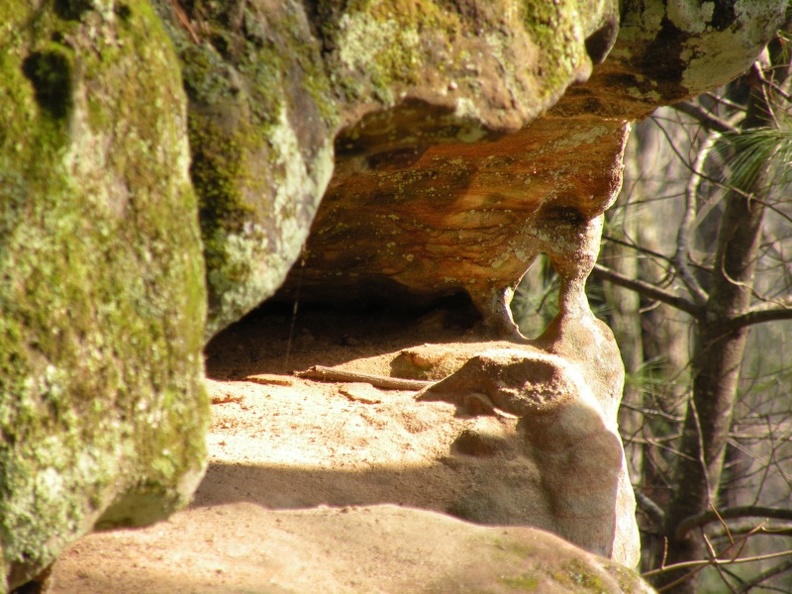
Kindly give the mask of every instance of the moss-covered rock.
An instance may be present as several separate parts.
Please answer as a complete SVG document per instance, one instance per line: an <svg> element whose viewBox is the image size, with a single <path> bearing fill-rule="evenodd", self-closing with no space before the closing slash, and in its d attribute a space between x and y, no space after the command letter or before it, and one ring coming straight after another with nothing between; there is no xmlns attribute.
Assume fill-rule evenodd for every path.
<svg viewBox="0 0 792 594"><path fill-rule="evenodd" d="M595 69L587 85L572 89L553 111L558 115L568 116L585 114L628 119L641 119L661 105L670 105L713 89L729 82L746 71L781 25L788 0L737 0L728 2L655 0L627 0L622 3L621 20L616 42L606 61Z"/></svg>
<svg viewBox="0 0 792 594"><path fill-rule="evenodd" d="M216 2L201 0L184 4L184 13L169 1L157 0L155 4L177 49L190 106L189 132L192 154L191 175L200 204L200 219L205 248L209 294L209 311L206 338L243 315L274 293L300 253L316 209L332 173L332 128L337 120L337 110L322 62L319 43L312 34L302 3Z"/></svg>
<svg viewBox="0 0 792 594"><path fill-rule="evenodd" d="M469 118L488 128L513 130L524 125L556 102L570 84L586 80L592 68L585 40L608 21L615 31L618 27L616 3L609 0L543 2L489 1L449 2L433 0L355 0L350 2L319 2L316 17L332 79L344 103L345 112L354 123L362 112L399 105L406 100L419 100L451 110L461 119Z"/></svg>
<svg viewBox="0 0 792 594"><path fill-rule="evenodd" d="M299 256L323 195L331 188L312 234L330 239L290 286L306 295L313 274L320 296L356 296L348 287L395 294L394 285L428 300L457 289L471 293L480 309L499 308L534 255L519 240L531 234L579 286L594 247L592 225L618 187L626 119L729 80L747 67L773 33L787 0L737 0L732 3L589 0L283 0L52 0L34 5L14 0L0 5L0 435L0 506L1 582L18 583L51 561L64 544L92 527L152 522L184 502L202 473L207 409L201 381L200 347L206 339L274 294ZM350 223L362 220L391 235L372 244L348 242ZM609 156L591 177L580 167L583 146L602 145ZM470 144L521 129L486 155ZM438 249L465 265L429 266ZM538 233L530 227L534 212L547 214ZM478 258L484 228L495 238ZM526 128L571 89L552 113ZM526 225L509 226L527 206ZM541 129L550 129L553 145L539 141ZM544 166L550 151L562 156L553 166ZM408 216L415 203L426 219ZM599 62L589 86L570 86L586 80ZM321 258L344 266L315 266ZM559 242L558 229L574 230Z"/></svg>
<svg viewBox="0 0 792 594"><path fill-rule="evenodd" d="M4 2L0 8L0 218L0 542L2 553L0 591L25 581L53 561L63 546L94 527L147 524L163 518L188 500L204 470L208 404L203 385L201 350L206 296L196 204L189 180L185 99L173 48L150 6L141 0L77 2L61 0L36 8L28 2Z"/></svg>

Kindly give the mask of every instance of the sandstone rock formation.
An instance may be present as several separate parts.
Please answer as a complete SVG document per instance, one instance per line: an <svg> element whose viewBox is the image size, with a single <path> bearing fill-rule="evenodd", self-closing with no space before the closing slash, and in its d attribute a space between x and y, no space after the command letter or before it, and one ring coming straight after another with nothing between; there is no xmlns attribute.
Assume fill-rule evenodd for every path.
<svg viewBox="0 0 792 594"><path fill-rule="evenodd" d="M477 2L453 7L428 2L320 3L310 10L296 0L274 4L193 2L184 12L171 2L160 0L156 3L178 50L190 103L190 137L193 154L192 175L201 204L201 223L206 244L207 274L210 295L207 337L238 318L275 292L300 252L316 210L333 172L334 139L339 131L355 124L367 113L383 112L386 119L398 114L398 127L380 128L387 122L375 122L377 136L420 135L419 143L395 137L372 146L374 162L391 162L390 149L401 154L401 161L431 145L448 140L469 143L487 137L491 130L517 130L554 104L571 82L585 80L591 71L585 40L600 29L616 30L616 2L504 3ZM400 120L411 113L418 119L408 124ZM352 219L371 216L361 209ZM398 108L413 103L419 109ZM336 163L343 172L343 157Z"/></svg>
<svg viewBox="0 0 792 594"><path fill-rule="evenodd" d="M207 410L200 383L200 343L274 294L309 238L304 263L287 282L281 297L314 300L394 297L422 303L459 291L469 295L494 333L519 339L507 309L510 293L536 253L548 252L563 281L561 317L535 345L563 357L585 344L590 314L581 288L596 252L600 218L619 188L619 159L628 120L660 105L723 83L746 68L775 30L785 0L738 0L734 2L453 0L316 2L131 0L57 0L47 3L6 2L0 10L0 201L0 271L5 281L0 289L0 467L3 564L0 579L16 585L50 562L65 543L95 526L152 522L184 503L202 471ZM596 399L608 393L605 378L585 375ZM559 101L569 85L592 80Z"/></svg>
<svg viewBox="0 0 792 594"><path fill-rule="evenodd" d="M175 56L160 24L146 3L134 0L104 12L89 10L88 3L59 3L43 8L27 2L3 3L0 12L0 362L0 592L26 581L54 560L66 545L92 528L148 524L162 519L188 502L205 469L208 402L203 384L201 350L206 294L195 198L189 180L185 101Z"/></svg>
<svg viewBox="0 0 792 594"><path fill-rule="evenodd" d="M635 501L623 458L623 450L615 422L615 412L623 385L622 367L610 363L611 385L602 391L590 371L581 366L582 361L550 354L543 350L514 346L505 348L501 346L480 351L454 373L425 389L418 396L420 401L443 400L455 404L462 415L499 414L504 412L519 418L512 439L520 442L522 465L505 465L503 473L492 475L465 490L453 505L453 512L463 518L482 523L521 523L549 530L584 549L613 559L630 567L639 563L640 546L635 516ZM456 449L479 455L475 450L487 445L486 431L462 434L455 442ZM523 511L507 510L508 493L518 483L519 494L512 495Z"/></svg>
<svg viewBox="0 0 792 594"><path fill-rule="evenodd" d="M337 594L453 594L537 592L544 594L596 593L607 594L649 594L653 591L634 572L616 563L579 550L550 533L525 527L482 527L430 512L390 505L281 511L274 512L243 502L193 510L175 517L172 525L158 526L126 551L120 551L118 535L97 533L81 544L79 554L68 554L57 569L54 594L98 593L131 594L180 594L253 593L304 594L319 589ZM107 557L114 563L105 569L80 563L90 554ZM188 549L174 552L171 537L178 532L190 535ZM241 542L238 536L251 534L253 525L258 538ZM121 567L132 559L137 563L133 571ZM190 567L186 576L179 567Z"/></svg>
<svg viewBox="0 0 792 594"><path fill-rule="evenodd" d="M578 260L595 258L599 246L599 218L618 193L621 181L621 157L629 126L623 121L595 124L581 119L555 120L543 118L521 130L493 141L473 144L456 141L430 146L413 132L427 116L425 106L414 104L368 117L339 136L336 171L318 213L307 245L305 266L296 267L280 298L295 298L298 284L302 301L335 299L339 301L376 297L420 305L444 295L467 292L497 336L517 335L508 309L508 295L540 252L548 253L555 264L572 269Z"/></svg>
<svg viewBox="0 0 792 594"><path fill-rule="evenodd" d="M283 354L289 335L290 319L272 308L233 326L211 343L207 361L213 420L209 436L210 464L192 505L163 523L141 530L94 534L80 540L56 565L53 594L138 594L176 594L221 592L306 592L310 583L332 592L498 591L495 583L504 575L516 591L518 582L543 584L537 591L556 586L586 593L585 582L568 581L567 567L633 565L638 551L633 526L614 526L614 514L633 520L630 488L617 490L620 447L591 398L548 431L502 411L472 410L440 400L415 400L415 390L377 389L370 384L321 382L283 372ZM384 375L397 365L407 373L409 359L429 378L443 377L486 350L498 349L526 361L539 355L550 361L559 359L542 351L504 341L475 342L462 327L443 327L441 315L416 323L413 316L385 316L378 312L305 310L300 317L291 362L300 370L314 363L340 371ZM503 561L515 566L506 572L499 561L512 537L536 544L545 542L544 534L525 529L536 525L591 548L609 551L609 559L562 547L555 562L550 553L557 539L535 548L520 549ZM632 579L619 583L626 593L641 582L625 567L617 572ZM563 361L572 374L566 383L580 382L575 362ZM576 418L583 432L568 423ZM467 523L448 520L449 513ZM611 591L604 583L594 590Z"/></svg>
<svg viewBox="0 0 792 594"><path fill-rule="evenodd" d="M680 2L665 0L637 1L623 1L617 41L604 62L596 68L586 85L572 87L550 113L557 116L594 115L624 119L642 119L660 105L669 105L716 88L735 78L746 71L778 28L786 3L776 0L745 0L725 3L704 1Z"/></svg>
<svg viewBox="0 0 792 594"><path fill-rule="evenodd" d="M374 297L421 304L454 292L467 292L496 334L514 335L508 309L510 294L538 252L548 253L555 265L575 258L574 238L563 246L556 236L559 223L580 236L611 203L620 187L621 159L629 120L647 115L654 107L692 96L729 81L749 66L776 30L784 5L784 1L740 2L724 7L708 2L685 5L657 0L650 2L624 2L619 19L615 5L598 4L593 17L571 40L577 76L564 76L562 87L588 79L590 61L598 62L586 84L572 84L552 109L525 110L526 96L508 87L511 99L497 104L498 110L465 108L500 94L459 99L466 86L493 88L486 59L504 56L491 48L479 58L461 60L451 51L441 54L446 61L444 71L457 75L475 72L475 83L450 77L438 79L448 87L436 92L437 75L418 78L429 90L409 87L399 78L401 93L380 101L376 112L341 126L335 144L336 166L307 242L303 265L295 267L279 298L293 300L299 288L301 301L351 300ZM558 26L577 9L575 2L556 4L557 14L537 21ZM534 64L527 49L520 63L536 73L546 73L552 66L547 57ZM493 16L483 3L474 3L459 11L474 20ZM378 16L396 13L395 2L381 2ZM507 66L499 65L506 83L515 80ZM496 132L522 126L518 132L500 138ZM567 64L558 53L549 53L557 66ZM527 33L534 41L537 31L528 27ZM334 69L334 51L327 58ZM351 108L341 103L341 115ZM366 53L355 62L364 65Z"/></svg>
<svg viewBox="0 0 792 594"><path fill-rule="evenodd" d="M154 4L177 50L189 103L189 138L192 154L191 175L198 198L207 272L209 307L206 337L245 314L276 291L300 250L333 169L332 134L338 118L327 73L321 62L319 41L312 32L301 2L185 2L186 14L177 2L154 0Z"/></svg>

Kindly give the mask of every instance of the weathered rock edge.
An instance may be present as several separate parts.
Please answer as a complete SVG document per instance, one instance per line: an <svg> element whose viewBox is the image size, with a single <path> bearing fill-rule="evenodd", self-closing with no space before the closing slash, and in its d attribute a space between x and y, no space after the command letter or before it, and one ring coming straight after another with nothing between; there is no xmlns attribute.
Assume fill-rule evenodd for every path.
<svg viewBox="0 0 792 594"><path fill-rule="evenodd" d="M515 131L553 105L572 82L586 80L592 68L585 41L599 29L617 30L616 0L547 2L477 1L456 5L428 1L320 2L310 8L296 0L278 3L250 2L238 4L195 2L181 10L164 0L154 2L177 48L190 104L190 138L193 157L192 176L200 200L209 292L208 338L275 293L298 256L333 172L336 134L367 115L417 101L430 115L413 129L428 144L456 141L472 142L490 136L492 131Z"/></svg>

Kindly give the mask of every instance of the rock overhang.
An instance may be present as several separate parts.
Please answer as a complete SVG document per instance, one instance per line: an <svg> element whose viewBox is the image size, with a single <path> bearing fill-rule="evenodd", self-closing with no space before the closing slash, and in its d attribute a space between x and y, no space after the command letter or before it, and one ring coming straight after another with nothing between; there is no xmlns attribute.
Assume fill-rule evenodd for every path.
<svg viewBox="0 0 792 594"><path fill-rule="evenodd" d="M621 183L622 155L632 120L645 116L656 106L672 103L726 83L748 67L780 23L784 4L779 0L748 6L745 2L726 7L704 2L683 11L677 4L659 1L648 3L599 3L581 21L581 28L573 35L529 3L520 11L497 16L473 2L448 7L455 23L469 33L461 47L469 48L471 29L481 34L517 15L529 47L547 33L547 23L556 23L560 39L573 40L584 55L571 70L561 55L553 54L561 71L569 75L557 90L543 94L551 100L525 107L542 92L515 92L531 84L550 85L546 62L527 49L522 55L535 58L519 65L527 78L516 84L518 69L478 65L462 88L448 72L458 54L429 51L427 61L415 61L417 71L433 75L389 78L394 91L386 101L346 101L334 145L334 170L315 217L298 267L285 282L275 299L293 300L298 283L301 299L343 301L377 297L422 305L449 294L465 292L490 324L499 331L512 332L505 301L539 252L548 254L556 267L569 258L581 258L589 268L598 248L589 229L616 198ZM349 75L349 61L339 60L345 35L335 30L327 61ZM392 3L382 2L374 15L365 16L395 23ZM417 30L430 38L438 21L436 13ZM504 59L491 45L482 54L484 61ZM580 9L572 3L563 3L560 13ZM366 70L366 85L381 79ZM351 16L334 12L336 18L348 23ZM352 61L362 70L363 57ZM511 101L501 100L505 88ZM493 71L503 80L493 83Z"/></svg>

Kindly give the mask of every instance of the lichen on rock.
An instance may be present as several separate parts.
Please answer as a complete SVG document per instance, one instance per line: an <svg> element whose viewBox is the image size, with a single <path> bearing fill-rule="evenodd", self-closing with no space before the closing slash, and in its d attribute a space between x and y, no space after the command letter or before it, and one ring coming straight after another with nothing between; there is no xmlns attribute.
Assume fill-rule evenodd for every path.
<svg viewBox="0 0 792 594"><path fill-rule="evenodd" d="M587 79L592 64L587 52L586 39L606 19L617 19L608 2L581 3L576 0L557 2L471 2L456 5L428 0L409 2L402 0L361 0L344 4L320 3L316 18L334 83L340 89L348 122L358 120L361 113L395 106L407 100L418 100L450 109L460 116L476 119L484 126L496 129L516 129L533 119L554 103L571 83Z"/></svg>
<svg viewBox="0 0 792 594"><path fill-rule="evenodd" d="M288 2L269 7L259 2L222 4L201 1L190 4L186 13L179 13L171 2L158 1L154 3L178 51L185 90L189 99L189 133L192 156L191 177L199 200L201 228L205 246L209 300L206 340L273 294L300 253L308 228L332 171L332 144L329 131L338 118L317 42L312 35L301 2Z"/></svg>
<svg viewBox="0 0 792 594"><path fill-rule="evenodd" d="M5 578L0 590L24 582L53 561L63 547L95 526L141 525L160 520L188 501L204 470L208 405L203 384L201 350L206 296L195 201L188 177L185 101L172 48L147 2L133 0L123 3L59 3L39 9L17 1L0 7L0 73L0 276L0 526Z"/></svg>
<svg viewBox="0 0 792 594"><path fill-rule="evenodd" d="M567 116L588 114L629 119L646 118L656 107L672 104L728 83L747 70L780 26L787 1L783 0L739 0L727 3L705 1L677 2L666 0L651 0L639 2L624 1L617 40L606 61L595 69L587 85L571 89L553 110L555 114Z"/></svg>

